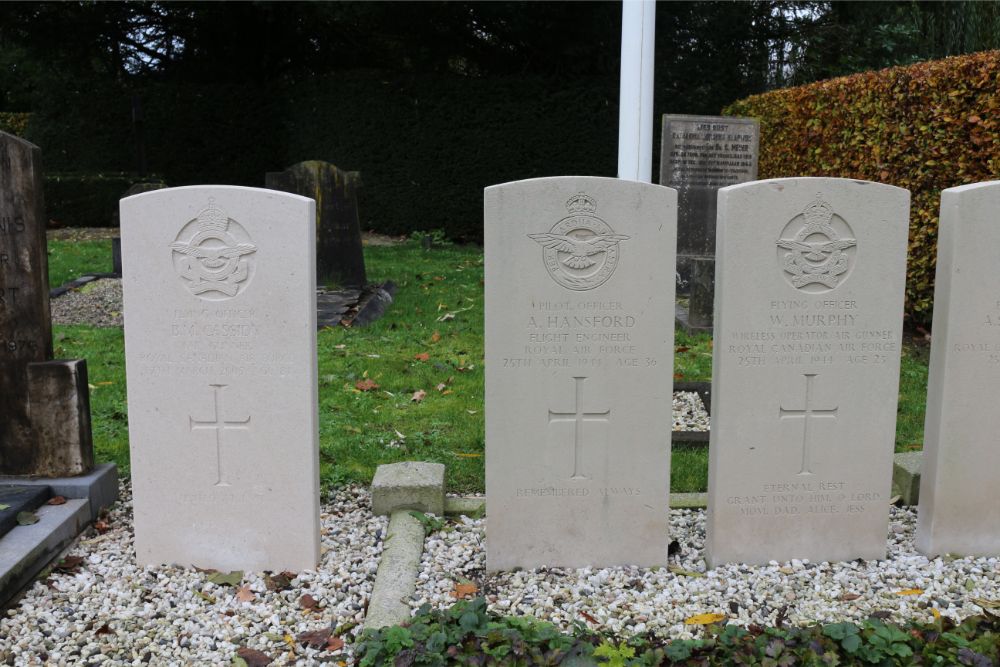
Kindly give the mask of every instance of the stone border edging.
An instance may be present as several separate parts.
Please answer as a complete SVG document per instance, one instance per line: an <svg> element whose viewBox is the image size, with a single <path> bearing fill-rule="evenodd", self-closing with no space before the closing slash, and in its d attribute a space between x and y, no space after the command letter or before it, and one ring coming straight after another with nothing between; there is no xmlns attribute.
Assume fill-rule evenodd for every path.
<svg viewBox="0 0 1000 667"><path fill-rule="evenodd" d="M411 618L411 610L407 599L414 593L424 545L425 529L420 520L411 514L412 510L396 509L391 515L388 528L383 543L385 547L381 556L363 627L373 629L402 624Z"/></svg>

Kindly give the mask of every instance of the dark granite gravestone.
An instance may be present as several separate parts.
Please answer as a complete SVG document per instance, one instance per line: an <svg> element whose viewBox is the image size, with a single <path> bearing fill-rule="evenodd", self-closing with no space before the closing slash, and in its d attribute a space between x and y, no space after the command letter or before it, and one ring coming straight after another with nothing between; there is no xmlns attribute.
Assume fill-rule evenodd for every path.
<svg viewBox="0 0 1000 667"><path fill-rule="evenodd" d="M678 291L689 293L690 307L678 309L678 324L689 331L711 331L714 294L714 265L717 192L721 187L756 180L759 148L759 125L756 119L704 116L664 115L662 123L660 183L678 190L677 270L678 274Z"/></svg>
<svg viewBox="0 0 1000 667"><path fill-rule="evenodd" d="M364 262L357 201L361 181L360 172L346 172L329 163L321 161L307 161L296 164L281 172L268 172L265 178L265 187L313 198L316 202L317 241L316 245L317 257L316 265L318 286L327 287L363 287L367 282Z"/></svg>
<svg viewBox="0 0 1000 667"><path fill-rule="evenodd" d="M87 472L93 465L88 386L85 360L53 360L47 267L46 222L42 192L41 153L37 147L14 136L0 132L0 388L0 474L45 476L49 477L78 475Z"/></svg>

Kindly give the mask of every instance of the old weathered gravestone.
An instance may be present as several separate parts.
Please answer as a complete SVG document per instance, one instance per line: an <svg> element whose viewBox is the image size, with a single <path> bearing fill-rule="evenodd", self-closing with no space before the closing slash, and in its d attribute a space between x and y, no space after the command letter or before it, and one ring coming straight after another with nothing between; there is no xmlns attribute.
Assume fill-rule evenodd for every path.
<svg viewBox="0 0 1000 667"><path fill-rule="evenodd" d="M1000 251L1000 180L947 189L942 192L934 302L933 332L916 539L916 548L928 555L951 553L969 556L1000 556L1000 412L996 408L996 398L1000 390L1000 274L997 270L997 258Z"/></svg>
<svg viewBox="0 0 1000 667"><path fill-rule="evenodd" d="M310 199L271 190L226 186L197 186L159 190L121 200L124 271L125 336L136 553L140 564L174 563L226 570L298 570L315 567L319 558L319 510L314 205Z"/></svg>
<svg viewBox="0 0 1000 667"><path fill-rule="evenodd" d="M296 164L281 172L266 173L266 187L312 198L316 201L316 257L317 284L326 287L362 287L367 283L364 261L357 202L361 181L360 173L342 171L334 165L323 161L307 161Z"/></svg>
<svg viewBox="0 0 1000 667"><path fill-rule="evenodd" d="M657 565L666 562L668 539L668 491L670 450L676 193L670 188L609 178L560 177L521 181L490 187L485 190L486 354L486 491L488 500L487 567L491 570L553 566Z"/></svg>
<svg viewBox="0 0 1000 667"><path fill-rule="evenodd" d="M0 132L0 389L0 474L53 477L79 475L88 471L93 465L93 459L86 363L82 360L51 360L52 346L47 267L46 223L42 193L41 152L36 146L13 136Z"/></svg>
<svg viewBox="0 0 1000 667"><path fill-rule="evenodd" d="M793 558L820 561L881 558L885 556L897 405L909 198L907 190L881 184L830 178L796 178L761 181L720 190L713 374L713 408L709 457L709 498L706 545L709 563L786 561Z"/></svg>
<svg viewBox="0 0 1000 667"><path fill-rule="evenodd" d="M678 310L679 324L689 331L711 331L714 294L714 269L717 191L722 187L755 180L757 175L759 136L759 125L756 119L728 117L677 115L664 115L662 120L660 184L678 190L678 232L677 265L681 284L689 287L689 308Z"/></svg>

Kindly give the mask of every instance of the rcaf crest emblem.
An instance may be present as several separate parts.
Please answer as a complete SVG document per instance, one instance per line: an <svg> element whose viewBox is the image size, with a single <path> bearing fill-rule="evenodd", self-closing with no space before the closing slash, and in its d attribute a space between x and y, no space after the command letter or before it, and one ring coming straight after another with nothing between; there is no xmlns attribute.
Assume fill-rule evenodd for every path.
<svg viewBox="0 0 1000 667"><path fill-rule="evenodd" d="M849 226L818 194L816 199L786 225L780 238L776 241L779 264L785 277L791 285L803 291L813 293L826 291L835 288L845 280L853 266L857 243Z"/></svg>
<svg viewBox="0 0 1000 667"><path fill-rule="evenodd" d="M619 244L631 237L620 234L616 234L606 222L595 215L597 203L593 198L583 193L577 193L566 202L566 207L570 215L558 221L548 232L527 235L542 246L544 263L549 274L557 283L571 290L581 291L593 289L607 281L617 266L619 258Z"/></svg>
<svg viewBox="0 0 1000 667"><path fill-rule="evenodd" d="M170 246L173 254L175 268L192 293L206 300L221 300L235 296L251 277L253 266L252 257L258 247L251 242L246 230L237 222L228 217L210 197L208 206L198 213L197 217L186 224Z"/></svg>

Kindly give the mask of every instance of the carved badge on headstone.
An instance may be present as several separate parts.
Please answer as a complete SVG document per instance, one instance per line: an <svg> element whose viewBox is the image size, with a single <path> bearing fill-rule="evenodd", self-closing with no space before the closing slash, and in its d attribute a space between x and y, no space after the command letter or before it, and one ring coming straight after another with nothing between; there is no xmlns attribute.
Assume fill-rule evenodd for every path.
<svg viewBox="0 0 1000 667"><path fill-rule="evenodd" d="M210 198L207 207L183 227L170 247L173 252L174 266L179 276L184 279L190 291L201 298L214 301L233 297L248 284L253 272L253 255L257 249L244 228L237 222L226 215Z"/></svg>
<svg viewBox="0 0 1000 667"><path fill-rule="evenodd" d="M566 207L570 215L558 221L547 233L527 234L543 247L544 264L549 274L559 284L574 291L584 291L598 287L609 279L617 266L619 257L619 243L631 237L615 233L606 222L594 215L597 203L595 199L583 193L577 193L566 202Z"/></svg>
<svg viewBox="0 0 1000 667"><path fill-rule="evenodd" d="M846 279L853 265L857 242L849 225L817 194L816 199L786 225L777 241L779 264L790 284L804 292L815 293L828 291L836 287Z"/></svg>

